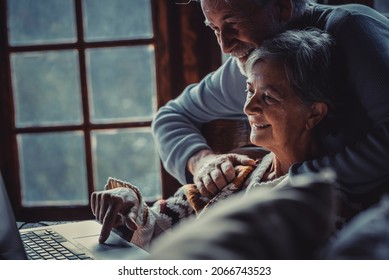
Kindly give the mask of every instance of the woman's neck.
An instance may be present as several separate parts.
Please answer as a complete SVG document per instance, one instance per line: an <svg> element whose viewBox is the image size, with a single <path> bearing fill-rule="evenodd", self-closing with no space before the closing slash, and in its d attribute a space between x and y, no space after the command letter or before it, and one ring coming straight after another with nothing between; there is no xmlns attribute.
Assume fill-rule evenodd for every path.
<svg viewBox="0 0 389 280"><path fill-rule="evenodd" d="M262 178L263 181L268 181L273 180L280 177L284 175L288 172L289 168L291 165L280 162L276 156L274 156L272 161L268 168L264 174Z"/></svg>
<svg viewBox="0 0 389 280"><path fill-rule="evenodd" d="M314 159L319 157L323 154L323 150L321 146L318 141L310 141L308 145L302 145L293 149L286 149L284 148L280 151L272 151L274 155L273 161L264 175L263 180L267 180L266 181L275 179L287 174L291 166L296 163Z"/></svg>

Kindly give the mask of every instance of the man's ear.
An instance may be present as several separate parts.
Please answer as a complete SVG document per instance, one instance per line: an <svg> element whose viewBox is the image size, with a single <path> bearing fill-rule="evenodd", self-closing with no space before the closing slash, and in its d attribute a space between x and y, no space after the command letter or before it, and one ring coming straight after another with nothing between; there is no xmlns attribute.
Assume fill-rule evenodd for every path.
<svg viewBox="0 0 389 280"><path fill-rule="evenodd" d="M306 123L306 127L307 129L311 129L315 127L327 114L328 108L327 104L323 102L314 102L310 107L310 112Z"/></svg>
<svg viewBox="0 0 389 280"><path fill-rule="evenodd" d="M280 21L283 22L288 22L291 20L292 16L292 9L293 5L292 4L292 0L277 0L280 13Z"/></svg>

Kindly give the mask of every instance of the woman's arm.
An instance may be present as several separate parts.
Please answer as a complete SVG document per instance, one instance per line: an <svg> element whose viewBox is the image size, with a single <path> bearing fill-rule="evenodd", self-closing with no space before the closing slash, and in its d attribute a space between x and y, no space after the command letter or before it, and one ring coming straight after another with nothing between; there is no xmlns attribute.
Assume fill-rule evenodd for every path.
<svg viewBox="0 0 389 280"><path fill-rule="evenodd" d="M173 196L167 199L161 199L157 201L150 207L146 204L139 188L127 182L113 178L109 178L104 191L93 192L91 196L91 209L97 220L103 225L99 240L102 244L108 237L111 230L116 228L121 232L124 224L130 231L133 231L131 242L132 242L143 248L148 247L152 239L194 213L193 209L189 203L186 194L186 186L181 187Z"/></svg>

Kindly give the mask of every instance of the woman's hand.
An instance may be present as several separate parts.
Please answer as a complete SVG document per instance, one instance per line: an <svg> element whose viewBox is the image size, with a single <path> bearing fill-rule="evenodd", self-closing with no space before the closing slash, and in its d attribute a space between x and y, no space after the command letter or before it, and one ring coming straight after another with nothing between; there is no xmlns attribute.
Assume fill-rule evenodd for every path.
<svg viewBox="0 0 389 280"><path fill-rule="evenodd" d="M99 240L100 243L105 242L108 238L112 229L120 225L126 225L131 230L135 231L138 227L136 221L140 203L137 196L133 190L126 188L115 188L115 189L93 192L91 196L91 209L93 214L102 225L102 228Z"/></svg>
<svg viewBox="0 0 389 280"><path fill-rule="evenodd" d="M245 155L231 153L229 154L223 154L219 155L213 154L209 154L202 158L197 164L198 168L194 170L194 182L199 190L202 196L210 198L214 197L218 193L229 183L234 179L236 175L234 168L237 165L250 165L254 166L256 162L252 159Z"/></svg>

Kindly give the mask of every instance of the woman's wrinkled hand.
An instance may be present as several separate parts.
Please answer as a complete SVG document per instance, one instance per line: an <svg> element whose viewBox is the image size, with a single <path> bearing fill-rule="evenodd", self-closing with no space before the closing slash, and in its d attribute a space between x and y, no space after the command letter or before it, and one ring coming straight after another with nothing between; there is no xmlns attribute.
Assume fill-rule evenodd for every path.
<svg viewBox="0 0 389 280"><path fill-rule="evenodd" d="M132 189L125 188L115 188L115 189L93 192L91 196L91 209L93 214L96 218L96 220L102 224L102 228L99 240L100 243L105 242L108 238L112 229L120 225L126 225L129 229L134 231L138 228L136 221L140 203L137 196Z"/></svg>
<svg viewBox="0 0 389 280"><path fill-rule="evenodd" d="M229 183L236 177L234 167L237 165L250 165L254 166L256 162L252 159L245 155L231 153L229 154L210 154L205 157L198 163L198 167L194 175L194 182L199 190L201 195L208 198L212 198L218 193Z"/></svg>

